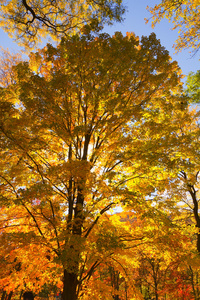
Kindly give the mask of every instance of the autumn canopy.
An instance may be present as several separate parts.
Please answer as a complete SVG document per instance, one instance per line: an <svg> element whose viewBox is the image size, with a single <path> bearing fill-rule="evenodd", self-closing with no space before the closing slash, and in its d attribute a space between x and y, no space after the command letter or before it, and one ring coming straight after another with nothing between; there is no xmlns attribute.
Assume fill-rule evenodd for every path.
<svg viewBox="0 0 200 300"><path fill-rule="evenodd" d="M2 1L1 5L6 13L0 17L14 24L13 34L25 42L26 47L41 37L41 33L52 35L61 42L57 45L48 44L43 48L29 53L28 60L5 52L1 59L0 116L0 211L0 288L3 300L15 295L16 299L26 290L34 292L37 297L47 297L61 293L63 300L112 299L116 300L147 299L191 299L199 290L190 274L199 274L196 266L199 261L200 243L198 207L198 196L195 187L198 181L198 115L188 107L190 95L183 92L181 72L176 62L172 61L167 51L153 33L148 37L138 38L133 32L124 36L118 31L112 37L105 33L99 33L100 28L105 22L120 19L124 9L119 1L111 1L61 1L20 1ZM182 204L188 201L192 215Z"/></svg>

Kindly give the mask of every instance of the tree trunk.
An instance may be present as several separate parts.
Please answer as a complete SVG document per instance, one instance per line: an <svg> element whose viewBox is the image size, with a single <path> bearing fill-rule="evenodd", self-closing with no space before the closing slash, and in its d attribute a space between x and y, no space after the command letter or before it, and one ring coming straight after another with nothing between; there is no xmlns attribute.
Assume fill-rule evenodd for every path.
<svg viewBox="0 0 200 300"><path fill-rule="evenodd" d="M74 272L70 270L64 269L64 277L63 281L64 285L63 290L63 300L77 300L78 298L78 288L79 284L78 279L78 274L77 274L79 267L79 259L81 250L81 247L77 249L77 246L75 247L76 249L74 249L74 245L72 244L67 246L76 251L75 259L72 254L71 260L74 260ZM74 211L74 223L72 226L72 230L71 235L75 237L77 237L77 239L81 238L82 234L82 228L84 220L83 212L83 208L84 198L82 194L82 190L79 186L78 188L78 192L76 205Z"/></svg>
<svg viewBox="0 0 200 300"><path fill-rule="evenodd" d="M67 227L68 231L71 231L71 235L78 238L82 238L82 229L84 221L84 217L83 208L84 200L83 189L86 183L86 179L81 179L77 186L77 190L76 202L73 199L75 195L72 195L73 191L72 190L72 177L69 182L68 194L69 211L67 223ZM63 282L64 284L62 298L64 300L78 300L78 294L79 288L78 274L77 274L79 267L79 259L81 252L81 247L78 249L74 249L77 251L77 261L75 261L75 271L69 271L66 269L64 269L64 275ZM91 134L85 134L85 143L84 145L82 161L87 161L87 156L88 150ZM69 151L69 160L71 160L72 154L72 148L70 144ZM72 226L71 223L73 217L73 209L74 211L74 221ZM72 255L71 260L76 259ZM74 248L73 244L69 247ZM76 203L75 207L73 208L74 203Z"/></svg>
<svg viewBox="0 0 200 300"><path fill-rule="evenodd" d="M197 242L196 247L197 245L197 250L200 254L200 222L199 209L198 205L199 207L197 196L197 192L195 188L195 185L189 183L188 180L186 173L183 170L181 173L182 178L183 177L187 184L187 189L192 199L193 203L193 213L196 223L197 231L198 229L197 236ZM196 180L197 180L199 172L197 172L196 176Z"/></svg>
<svg viewBox="0 0 200 300"><path fill-rule="evenodd" d="M3 291L1 298L1 300L5 300L6 296L6 291Z"/></svg>
<svg viewBox="0 0 200 300"><path fill-rule="evenodd" d="M63 281L64 285L63 292L62 296L63 300L76 300L78 299L77 290L78 283L77 276L76 274L70 273L66 270L64 270L64 279Z"/></svg>
<svg viewBox="0 0 200 300"><path fill-rule="evenodd" d="M198 211L199 210L198 205L198 200L196 195L196 191L194 186L188 184L188 190L192 198L194 207L193 206L193 211L196 223L197 231L198 229L197 236L197 250L200 254L200 219Z"/></svg>
<svg viewBox="0 0 200 300"><path fill-rule="evenodd" d="M200 254L200 233L198 233L197 233L197 249ZM198 232L200 231L200 229L198 226Z"/></svg>
<svg viewBox="0 0 200 300"><path fill-rule="evenodd" d="M115 292L118 292L119 290L119 272L114 270L113 266L112 268L111 266L109 269L111 277L111 283L114 289L114 292L113 299L116 300L120 300L119 295L116 293L115 295Z"/></svg>
<svg viewBox="0 0 200 300"><path fill-rule="evenodd" d="M7 300L10 300L12 298L13 292L12 290L8 295L7 298Z"/></svg>

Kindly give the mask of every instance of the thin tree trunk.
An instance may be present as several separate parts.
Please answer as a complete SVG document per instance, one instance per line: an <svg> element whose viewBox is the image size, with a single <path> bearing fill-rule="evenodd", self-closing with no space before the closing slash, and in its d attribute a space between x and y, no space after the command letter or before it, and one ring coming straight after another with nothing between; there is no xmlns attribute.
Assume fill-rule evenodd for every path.
<svg viewBox="0 0 200 300"><path fill-rule="evenodd" d="M1 300L5 300L6 296L6 291L3 291L1 298Z"/></svg>
<svg viewBox="0 0 200 300"><path fill-rule="evenodd" d="M197 234L197 250L200 254L200 218L198 212L198 201L196 195L196 191L194 187L195 186L189 185L188 186L188 190L192 198L194 207L193 206L193 211L196 223L197 231L198 229Z"/></svg>
<svg viewBox="0 0 200 300"><path fill-rule="evenodd" d="M194 274L192 269L190 265L189 267L191 280L192 290L193 288L193 293L195 300L197 300L195 288L194 279Z"/></svg>
<svg viewBox="0 0 200 300"><path fill-rule="evenodd" d="M192 199L193 203L193 214L195 219L197 230L197 242L196 247L197 245L197 250L200 254L200 222L199 209L198 205L197 192L194 185L189 183L188 180L186 173L183 170L181 173L182 179L183 177L187 184L187 189ZM199 172L197 172L196 176L196 180L197 180Z"/></svg>
<svg viewBox="0 0 200 300"><path fill-rule="evenodd" d="M20 294L20 298L19 299L21 300L23 295L23 289Z"/></svg>
<svg viewBox="0 0 200 300"><path fill-rule="evenodd" d="M5 300L11 300L13 293L13 291L11 291L8 295L7 299Z"/></svg>

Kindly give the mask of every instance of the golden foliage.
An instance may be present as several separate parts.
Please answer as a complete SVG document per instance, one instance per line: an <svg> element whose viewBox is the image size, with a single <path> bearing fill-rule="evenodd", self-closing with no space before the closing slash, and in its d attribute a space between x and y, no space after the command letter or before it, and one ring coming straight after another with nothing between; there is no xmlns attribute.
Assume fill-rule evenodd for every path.
<svg viewBox="0 0 200 300"><path fill-rule="evenodd" d="M175 49L180 52L183 48L188 48L192 47L194 50L194 52L198 51L200 44L199 42L200 38L199 24L200 22L200 0L187 0L177 1L169 0L165 0L155 6L147 9L152 13L152 24L153 26L157 23L163 18L165 17L173 22L173 29L179 28L179 36L176 42Z"/></svg>

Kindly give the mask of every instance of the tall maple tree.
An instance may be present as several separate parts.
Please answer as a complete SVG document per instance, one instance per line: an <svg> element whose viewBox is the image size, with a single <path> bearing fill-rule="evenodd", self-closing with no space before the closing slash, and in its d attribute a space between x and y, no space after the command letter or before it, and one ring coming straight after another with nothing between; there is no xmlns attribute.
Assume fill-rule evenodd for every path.
<svg viewBox="0 0 200 300"><path fill-rule="evenodd" d="M114 250L108 250L123 247L108 228L105 237L92 240L94 231L103 214L111 208L121 204L137 211L146 210L146 197L160 187L167 164L172 163L178 147L176 137L179 133L181 124L187 119L187 109L182 109L183 98L181 94L180 72L176 62L172 62L168 53L152 33L149 37L142 37L141 41L132 33L124 37L121 33L116 33L112 38L105 33L94 39L90 34L82 37L76 35L63 40L57 48L50 45L36 53L31 53L29 61L13 66L9 83L0 89L1 108L0 139L1 160L0 164L1 202L1 253L4 258L2 264L8 267L2 268L1 284L7 290L29 288L39 291L48 280L61 287L63 280L63 300L78 300L84 282L89 279L96 269ZM102 251L99 245L106 243ZM41 269L36 268L37 263Z"/></svg>

